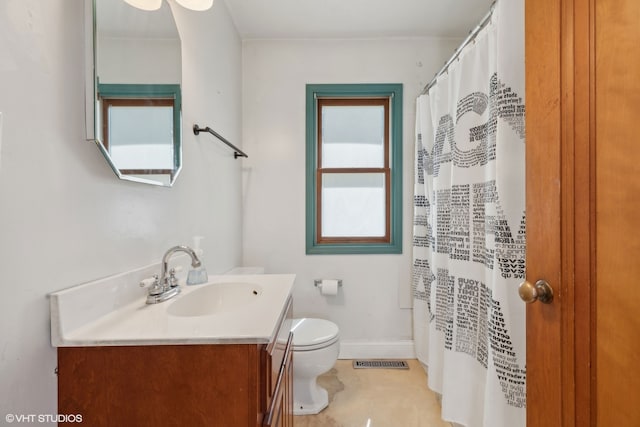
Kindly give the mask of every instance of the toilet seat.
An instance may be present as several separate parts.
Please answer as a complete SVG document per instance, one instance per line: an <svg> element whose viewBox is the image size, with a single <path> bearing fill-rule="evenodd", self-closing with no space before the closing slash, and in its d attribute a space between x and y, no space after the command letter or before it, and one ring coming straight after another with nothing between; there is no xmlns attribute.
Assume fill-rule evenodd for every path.
<svg viewBox="0 0 640 427"><path fill-rule="evenodd" d="M293 351L309 351L324 348L330 346L338 340L339 330L335 324L327 320L311 318L303 318L299 319L293 319L291 331L293 332Z"/></svg>

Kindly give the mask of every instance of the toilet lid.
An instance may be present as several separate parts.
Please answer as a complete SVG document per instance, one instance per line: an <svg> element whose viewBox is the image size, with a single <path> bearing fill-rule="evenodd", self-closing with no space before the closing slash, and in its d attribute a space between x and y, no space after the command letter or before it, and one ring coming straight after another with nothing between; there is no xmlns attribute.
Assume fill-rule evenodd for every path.
<svg viewBox="0 0 640 427"><path fill-rule="evenodd" d="M308 349L311 347L322 347L322 344L330 344L337 339L339 331L338 327L334 323L323 319L305 318L293 319L291 331L293 332L293 344L294 348L303 349Z"/></svg>

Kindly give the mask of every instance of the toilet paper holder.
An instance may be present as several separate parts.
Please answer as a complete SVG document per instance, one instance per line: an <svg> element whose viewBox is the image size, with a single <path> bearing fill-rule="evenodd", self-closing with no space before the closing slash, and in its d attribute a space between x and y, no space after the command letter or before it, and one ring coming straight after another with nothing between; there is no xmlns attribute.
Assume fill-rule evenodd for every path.
<svg viewBox="0 0 640 427"><path fill-rule="evenodd" d="M323 280L321 279L315 279L314 281L314 285L315 287L319 287L322 284ZM338 286L338 287L342 287L342 280L340 279L337 280Z"/></svg>

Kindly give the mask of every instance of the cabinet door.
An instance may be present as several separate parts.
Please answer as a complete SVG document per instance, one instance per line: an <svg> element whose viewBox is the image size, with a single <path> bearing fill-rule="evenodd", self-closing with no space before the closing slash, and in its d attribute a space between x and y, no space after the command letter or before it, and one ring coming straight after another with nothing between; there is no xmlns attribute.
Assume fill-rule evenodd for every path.
<svg viewBox="0 0 640 427"><path fill-rule="evenodd" d="M294 401L293 396L293 351L289 351L285 360L283 368L283 382L285 387L282 404L283 423L283 427L293 427L294 423L293 405ZM292 341L292 335L290 339Z"/></svg>
<svg viewBox="0 0 640 427"><path fill-rule="evenodd" d="M286 358L287 346L291 328L292 316L292 301L290 297L284 312L285 313L275 335L275 339L267 346L266 350L265 371L262 377L265 384L265 404L264 408L268 411L274 398L276 385Z"/></svg>
<svg viewBox="0 0 640 427"><path fill-rule="evenodd" d="M153 427L256 426L256 415L259 411L257 397L259 393L258 375L260 348L256 344L235 345L170 345L146 346L58 347L58 414L83 414L83 426L100 427L124 426ZM148 361L153 361L153 365L161 369L151 369ZM72 423L60 423L60 425L75 425Z"/></svg>
<svg viewBox="0 0 640 427"><path fill-rule="evenodd" d="M268 413L263 424L266 427L293 427L293 395L292 348L293 333L289 333L289 336L284 354L285 356L281 365L275 389Z"/></svg>

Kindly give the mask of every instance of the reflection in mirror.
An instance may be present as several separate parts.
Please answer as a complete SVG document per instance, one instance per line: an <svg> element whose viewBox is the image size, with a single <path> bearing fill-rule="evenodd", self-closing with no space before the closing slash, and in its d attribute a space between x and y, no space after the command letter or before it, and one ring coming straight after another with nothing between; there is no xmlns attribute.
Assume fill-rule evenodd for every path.
<svg viewBox="0 0 640 427"><path fill-rule="evenodd" d="M96 143L116 174L122 179L171 187L181 167L181 43L171 9L164 0L160 9L153 11L145 11L135 8L121 0L95 0L95 127Z"/></svg>

